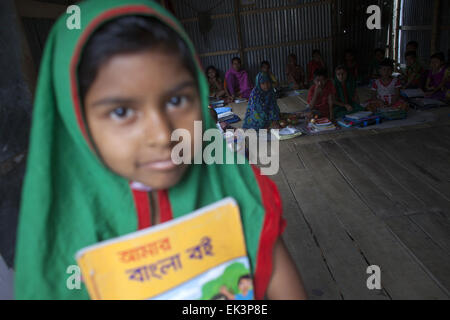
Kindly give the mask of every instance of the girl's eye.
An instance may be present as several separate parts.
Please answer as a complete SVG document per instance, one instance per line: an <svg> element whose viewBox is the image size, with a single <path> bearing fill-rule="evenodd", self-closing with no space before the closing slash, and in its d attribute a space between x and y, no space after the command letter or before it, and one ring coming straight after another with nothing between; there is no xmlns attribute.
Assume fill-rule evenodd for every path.
<svg viewBox="0 0 450 320"><path fill-rule="evenodd" d="M183 96L173 96L175 97L171 97L167 103L167 107L172 108L180 108L184 106L187 102L187 97Z"/></svg>
<svg viewBox="0 0 450 320"><path fill-rule="evenodd" d="M110 114L110 116L115 120L125 120L129 118L134 115L134 111L131 109L123 107L121 107L114 109Z"/></svg>

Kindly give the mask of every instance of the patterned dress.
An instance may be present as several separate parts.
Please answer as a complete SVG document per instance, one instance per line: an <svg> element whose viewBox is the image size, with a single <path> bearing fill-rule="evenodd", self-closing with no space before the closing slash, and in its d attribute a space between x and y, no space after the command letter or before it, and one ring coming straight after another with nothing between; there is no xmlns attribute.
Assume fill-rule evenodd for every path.
<svg viewBox="0 0 450 320"><path fill-rule="evenodd" d="M274 121L280 121L280 110L277 103L274 91L271 87L268 91L261 90L261 83L267 82L271 83L270 77L265 73L260 72L257 76L256 81L256 85L251 94L244 121L243 129L254 129L256 130L269 128Z"/></svg>

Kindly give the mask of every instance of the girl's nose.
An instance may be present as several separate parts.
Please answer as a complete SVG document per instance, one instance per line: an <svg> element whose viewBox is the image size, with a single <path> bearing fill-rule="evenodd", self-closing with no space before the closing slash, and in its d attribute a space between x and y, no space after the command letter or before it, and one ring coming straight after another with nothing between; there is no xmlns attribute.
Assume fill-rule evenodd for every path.
<svg viewBox="0 0 450 320"><path fill-rule="evenodd" d="M151 146L158 146L163 147L167 146L171 144L171 136L173 129L171 124L170 119L165 111L158 108L152 108L145 116L145 128L146 126L145 135L146 143Z"/></svg>

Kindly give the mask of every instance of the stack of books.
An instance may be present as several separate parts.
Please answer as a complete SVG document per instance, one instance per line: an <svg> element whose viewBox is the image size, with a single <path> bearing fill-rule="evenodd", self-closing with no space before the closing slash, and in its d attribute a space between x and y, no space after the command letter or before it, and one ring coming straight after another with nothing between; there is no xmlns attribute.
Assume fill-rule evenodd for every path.
<svg viewBox="0 0 450 320"><path fill-rule="evenodd" d="M382 117L382 119L389 120L402 120L407 118L407 112L406 110L402 110L395 108L381 108L383 109L378 109L377 113L375 114Z"/></svg>
<svg viewBox="0 0 450 320"><path fill-rule="evenodd" d="M221 122L225 122L229 124L235 123L241 121L240 117L230 111L226 111L228 112L225 112L218 114L218 121Z"/></svg>
<svg viewBox="0 0 450 320"><path fill-rule="evenodd" d="M338 121L338 124L343 127L347 128L359 126L360 127L365 127L371 125L377 125L381 123L382 119L383 118L379 115L373 115L373 113L368 111L361 111L363 112L353 113L355 114L346 115L343 119Z"/></svg>

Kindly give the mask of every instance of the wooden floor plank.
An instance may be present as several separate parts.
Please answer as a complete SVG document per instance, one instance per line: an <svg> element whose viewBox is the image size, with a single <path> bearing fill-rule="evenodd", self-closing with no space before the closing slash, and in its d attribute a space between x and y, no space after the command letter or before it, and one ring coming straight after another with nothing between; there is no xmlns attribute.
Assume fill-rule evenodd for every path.
<svg viewBox="0 0 450 320"><path fill-rule="evenodd" d="M386 222L391 230L398 238L411 252L417 259L441 285L441 287L445 288L447 294L450 295L450 255L439 246L422 230L406 216L402 217L395 217L387 219Z"/></svg>
<svg viewBox="0 0 450 320"><path fill-rule="evenodd" d="M346 155L344 151L333 141L319 143L323 151L324 150L328 158L340 172L349 184L352 185L353 189L373 211L377 216L384 217L403 215L406 211L403 207L397 205L385 194L383 189L380 188L374 183L370 179L364 171L360 169L356 163Z"/></svg>
<svg viewBox="0 0 450 320"><path fill-rule="evenodd" d="M325 156L319 145L299 145L297 149L306 168L303 172L311 173L312 179L305 179L305 175L300 170L293 175L291 184L295 183L298 188L306 184L311 188L319 188L316 192L318 199L324 199L336 214L341 222L360 249L368 263L380 266L383 273L383 286L392 298L397 299L445 299L449 297L424 270L397 239L387 227L385 223L372 212L358 197L340 174ZM313 195L305 196L303 200L307 202ZM322 209L317 206L316 211Z"/></svg>
<svg viewBox="0 0 450 320"><path fill-rule="evenodd" d="M444 163L442 158L434 156L431 150L426 151L425 147L421 146L420 142L424 137L416 131L412 131L393 134L385 134L371 137L372 141L388 153L390 157L396 160L411 172L425 181L450 201L450 167L446 165L450 162L450 158Z"/></svg>
<svg viewBox="0 0 450 320"><path fill-rule="evenodd" d="M362 171L364 171L365 175L385 192L396 205L404 209L407 214L422 212L426 210L426 204L406 189L380 165L380 163L374 159L357 145L354 139L337 139L335 141L346 153Z"/></svg>
<svg viewBox="0 0 450 320"><path fill-rule="evenodd" d="M306 291L308 295L308 299L315 300L336 300L341 299L341 295L324 259L322 251L315 241L314 236L309 229L301 211L290 189L282 171L278 175L271 177L277 185L282 198L283 208L283 214L287 222L287 227L283 237L286 245L294 260L301 274Z"/></svg>
<svg viewBox="0 0 450 320"><path fill-rule="evenodd" d="M440 213L427 213L423 214L410 215L410 219L415 223L436 243L448 254L450 254L450 220L444 215Z"/></svg>
<svg viewBox="0 0 450 320"><path fill-rule="evenodd" d="M409 170L389 155L389 153L382 149L372 140L373 136L354 139L353 141L377 163L381 166L400 184L406 189L426 204L426 211L443 212L450 215L450 202L437 192L437 190L431 186L422 179L416 176Z"/></svg>
<svg viewBox="0 0 450 320"><path fill-rule="evenodd" d="M294 153L287 154L282 152L281 164L282 168L292 190L296 200L302 211L323 253L325 259L344 299L386 299L387 297L376 292L368 290L366 284L367 279L366 272L368 265L349 236L336 216L332 207L329 206L325 197L320 193L312 176L303 166Z"/></svg>

